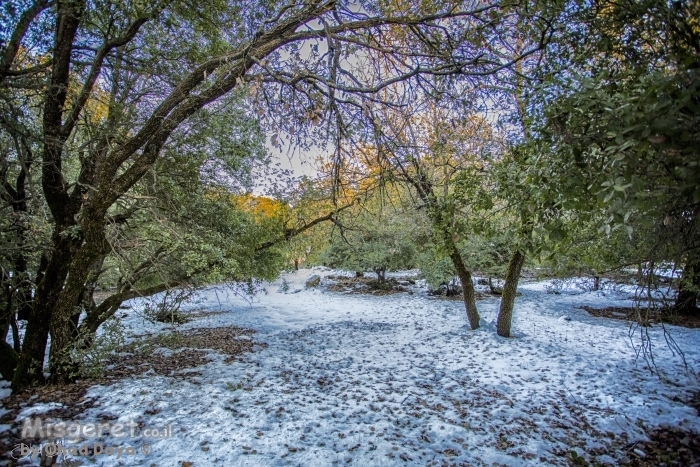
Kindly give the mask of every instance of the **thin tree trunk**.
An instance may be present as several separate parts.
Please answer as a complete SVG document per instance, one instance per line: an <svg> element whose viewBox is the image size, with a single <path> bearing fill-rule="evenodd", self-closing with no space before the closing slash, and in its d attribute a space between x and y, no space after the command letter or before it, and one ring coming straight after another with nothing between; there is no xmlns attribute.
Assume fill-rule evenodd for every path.
<svg viewBox="0 0 700 467"><path fill-rule="evenodd" d="M497 322L497 335L504 337L510 337L512 318L514 305L520 274L525 257L520 250L516 250L513 255L509 263L502 295Z"/></svg>
<svg viewBox="0 0 700 467"><path fill-rule="evenodd" d="M385 282L385 274L386 268L384 267L374 267L374 272L377 274L379 283L382 284Z"/></svg>
<svg viewBox="0 0 700 467"><path fill-rule="evenodd" d="M480 319L476 304L475 291L470 271L467 269L459 252L455 248L450 256L462 286L464 303L469 323L472 330L478 329L480 325L479 323Z"/></svg>
<svg viewBox="0 0 700 467"><path fill-rule="evenodd" d="M492 277L490 275L488 279L488 284L491 294L496 295L502 295L502 289L500 289L496 286L493 285Z"/></svg>
<svg viewBox="0 0 700 467"><path fill-rule="evenodd" d="M637 285L639 285L642 283L644 276L643 268L643 264L639 262L636 279Z"/></svg>
<svg viewBox="0 0 700 467"><path fill-rule="evenodd" d="M5 282L3 276L0 281L5 298L5 307L0 318L0 340L5 341L8 332L10 328L11 318L14 314L14 311L12 307L13 300L12 299L12 290L9 281Z"/></svg>
<svg viewBox="0 0 700 467"><path fill-rule="evenodd" d="M13 344L14 349L18 355L21 351L21 344L17 322L16 318L13 314L10 318L11 330L12 328Z"/></svg>

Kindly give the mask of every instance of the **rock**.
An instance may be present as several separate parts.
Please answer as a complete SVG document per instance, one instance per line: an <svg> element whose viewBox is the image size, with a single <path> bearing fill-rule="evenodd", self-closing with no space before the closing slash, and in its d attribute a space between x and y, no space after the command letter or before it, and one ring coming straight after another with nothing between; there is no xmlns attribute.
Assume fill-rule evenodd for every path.
<svg viewBox="0 0 700 467"><path fill-rule="evenodd" d="M321 279L320 276L316 275L312 275L306 282L305 284L307 288L311 288L316 287L320 284Z"/></svg>
<svg viewBox="0 0 700 467"><path fill-rule="evenodd" d="M568 316L564 315L559 318L560 321L571 321L571 318Z"/></svg>

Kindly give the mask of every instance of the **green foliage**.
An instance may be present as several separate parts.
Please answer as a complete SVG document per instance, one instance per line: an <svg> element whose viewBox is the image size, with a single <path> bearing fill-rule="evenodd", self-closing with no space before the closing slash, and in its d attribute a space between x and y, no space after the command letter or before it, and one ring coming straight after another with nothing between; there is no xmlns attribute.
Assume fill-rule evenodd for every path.
<svg viewBox="0 0 700 467"><path fill-rule="evenodd" d="M428 285L433 289L437 289L440 285L450 283L457 275L450 257L438 254L433 250L427 250L418 255L418 266Z"/></svg>
<svg viewBox="0 0 700 467"><path fill-rule="evenodd" d="M247 206L237 194L249 188L252 181L252 173L256 166L267 163L263 135L255 119L250 117L245 110L246 96L233 95L221 105L208 109L196 118L192 125L175 135L150 173L113 208L110 214L115 219L125 218L111 225L109 237L113 252L106 257L99 282L102 287L127 287L139 289L165 284L174 287L235 281L251 283L261 279L274 279L284 265L282 250L276 247L259 249L262 243L282 237L282 218L275 212L270 213Z"/></svg>
<svg viewBox="0 0 700 467"><path fill-rule="evenodd" d="M415 217L393 206L381 203L381 199L375 198L355 211L343 216L345 228L336 230L331 238L331 243L322 256L323 262L329 265L356 271L375 270L382 280L383 271L390 270L409 269L415 267L417 246L415 240L420 231L415 222Z"/></svg>
<svg viewBox="0 0 700 467"><path fill-rule="evenodd" d="M700 203L700 154L697 149L700 139L700 69L676 74L657 72L639 76L634 72L612 75L604 72L596 77L579 79L575 85L579 91L554 103L547 109L546 126L541 130L540 154L532 160L533 170L536 166L541 179L549 175L556 185L547 188L558 190L568 201L567 207L583 210L602 205L609 216L601 231L608 233L614 228L633 227L632 222L648 226L658 222L666 215L679 215L678 211Z"/></svg>
<svg viewBox="0 0 700 467"><path fill-rule="evenodd" d="M518 145L514 154L515 167L505 179L522 200L522 213L531 213L533 221L532 251L557 275L592 274L648 260L685 262L700 240L697 215L700 204L700 152L700 69L698 60L700 30L692 16L693 2L624 1L605 2L596 10L579 10L576 17L581 21L578 27L560 31L549 63L541 72L541 85L530 92L529 114L526 123L531 129L532 137ZM553 72L558 67L567 73Z"/></svg>
<svg viewBox="0 0 700 467"><path fill-rule="evenodd" d="M96 336L82 336L76 340L74 342L70 349L72 364L68 371L71 376L75 378L98 378L104 376L105 370L105 362L125 343L124 336L124 330L118 318L112 317L104 323L101 328L100 333Z"/></svg>

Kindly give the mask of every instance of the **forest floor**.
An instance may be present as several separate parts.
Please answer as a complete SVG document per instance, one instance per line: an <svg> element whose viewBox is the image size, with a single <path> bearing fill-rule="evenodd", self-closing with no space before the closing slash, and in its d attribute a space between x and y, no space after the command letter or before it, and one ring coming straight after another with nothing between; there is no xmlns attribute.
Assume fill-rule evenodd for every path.
<svg viewBox="0 0 700 467"><path fill-rule="evenodd" d="M512 339L499 338L494 329L499 298L488 296L477 303L484 322L478 331L469 331L462 302L428 296L422 282L408 274L392 275L406 291L384 295L354 293L355 285L339 287L339 272L318 268L286 274L251 299L223 287L208 289L182 310L191 320L176 327L148 322L143 316L144 300L133 300L119 315L129 344L111 361L102 377L60 390L44 388L29 396L10 396L6 382L0 383L0 438L17 439L24 418L45 416L85 422L136 422L141 429L172 426L166 438L102 436L98 441L105 446L134 446L136 454L69 455L64 465L141 465L153 467L246 466L414 465L461 466L598 465L692 465L699 446L700 418L697 413L700 363L700 329L654 325L642 329L626 321L593 316L581 308L631 307L629 288L609 284L593 293L583 281L522 283L517 297ZM684 359L670 351L666 340L671 337L683 352ZM303 286L312 274L323 277L317 288ZM653 362L640 350L642 345L653 352ZM6 457L3 464L16 462Z"/></svg>

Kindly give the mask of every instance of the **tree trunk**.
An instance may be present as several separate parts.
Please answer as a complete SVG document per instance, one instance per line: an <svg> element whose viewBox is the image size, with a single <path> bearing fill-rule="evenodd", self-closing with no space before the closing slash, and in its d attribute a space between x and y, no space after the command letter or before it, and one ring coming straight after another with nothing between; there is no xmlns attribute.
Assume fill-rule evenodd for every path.
<svg viewBox="0 0 700 467"><path fill-rule="evenodd" d="M22 347L22 352L14 375L12 381L12 389L13 393L19 392L26 388L31 386L45 383L45 378L43 372L43 367L49 330L50 315L38 307L35 307L29 318Z"/></svg>
<svg viewBox="0 0 700 467"><path fill-rule="evenodd" d="M18 361L18 355L12 347L3 340L0 343L0 376L7 381L12 381Z"/></svg>
<svg viewBox="0 0 700 467"><path fill-rule="evenodd" d="M85 243L77 253L71 265L69 274L64 287L61 292L50 321L51 343L49 366L52 382L62 384L70 382L73 377L74 365L70 358L70 350L74 340L73 323L71 318L75 313L76 304L80 302L81 295L89 276L91 267L102 254L101 249L87 239ZM101 225L91 225L90 229L100 229Z"/></svg>
<svg viewBox="0 0 700 467"><path fill-rule="evenodd" d="M73 253L72 240L66 236L60 235L63 230L62 226L57 225L53 235L53 251L42 274L37 288L37 292L27 325L19 361L12 382L12 391L16 393L30 386L45 383L43 367L51 317L60 292L63 287Z"/></svg>
<svg viewBox="0 0 700 467"><path fill-rule="evenodd" d="M0 277L0 285L2 285L2 290L4 293L5 303L5 307L0 318L0 340L5 341L8 332L10 328L11 318L14 314L14 311L12 307L13 300L12 299L12 292L11 287L9 283L4 281L4 277Z"/></svg>
<svg viewBox="0 0 700 467"><path fill-rule="evenodd" d="M687 261L683 270L678 290L677 298L674 306L674 310L680 313L687 314L697 313L697 298L700 287L700 258L697 254L694 256L690 256Z"/></svg>
<svg viewBox="0 0 700 467"><path fill-rule="evenodd" d="M476 306L475 291L470 271L466 267L460 254L455 249L450 256L462 286L463 294L463 298L468 319L471 329L474 330L479 328L480 317Z"/></svg>
<svg viewBox="0 0 700 467"><path fill-rule="evenodd" d="M6 313L0 326L0 376L6 380L11 381L17 364L18 356L17 351L13 347L6 343L6 338L12 322L14 324L14 311L12 308L11 292L8 287L7 294L7 302ZM13 336L16 345L16 337L13 328Z"/></svg>
<svg viewBox="0 0 700 467"><path fill-rule="evenodd" d="M69 230L76 225L75 215L79 212L82 197L91 181L84 179L82 171L78 179L85 188L76 189L70 194L62 170L63 147L68 135L65 131L62 119L67 96L73 45L85 6L85 1L58 2L58 12L55 29L53 53L49 85L46 89L42 120L43 146L41 172L41 183L45 199L55 223L52 239L52 249L46 270L38 283L36 295L29 318L19 361L12 382L12 392L17 392L31 385L44 382L43 365L50 324L60 296L77 246L81 240Z"/></svg>
<svg viewBox="0 0 700 467"><path fill-rule="evenodd" d="M503 289L497 322L497 335L504 337L510 337L512 318L514 305L520 274L525 256L517 249L513 255L509 264Z"/></svg>
<svg viewBox="0 0 700 467"><path fill-rule="evenodd" d="M374 267L373 269L376 274L377 274L379 283L382 284L385 282L385 277L386 267Z"/></svg>
<svg viewBox="0 0 700 467"><path fill-rule="evenodd" d="M21 345L18 326L17 321L14 315L9 318L11 319L10 323L12 331L14 351L18 354L21 352Z"/></svg>
<svg viewBox="0 0 700 467"><path fill-rule="evenodd" d="M598 291L600 287L600 277L596 275L595 277L594 275L594 280L593 289L594 291Z"/></svg>
<svg viewBox="0 0 700 467"><path fill-rule="evenodd" d="M636 281L637 285L641 285L644 278L643 265L642 263L639 263L637 272Z"/></svg>
<svg viewBox="0 0 700 467"><path fill-rule="evenodd" d="M294 261L294 265L295 271L298 271L299 269L299 262L298 258L295 258Z"/></svg>

